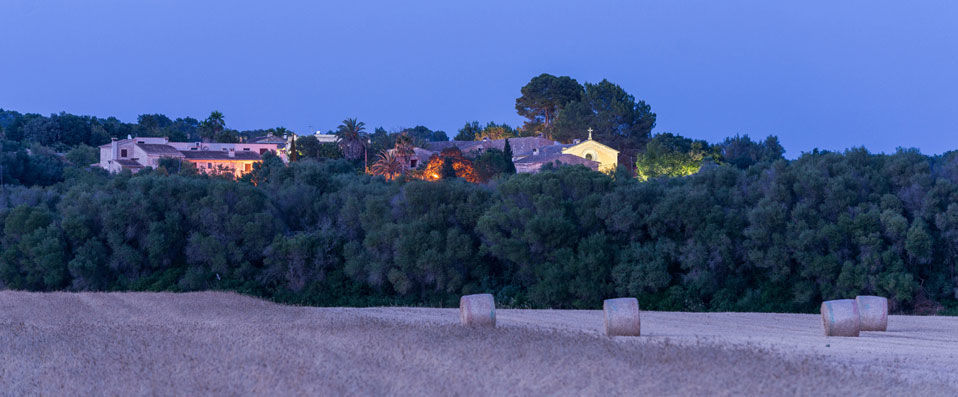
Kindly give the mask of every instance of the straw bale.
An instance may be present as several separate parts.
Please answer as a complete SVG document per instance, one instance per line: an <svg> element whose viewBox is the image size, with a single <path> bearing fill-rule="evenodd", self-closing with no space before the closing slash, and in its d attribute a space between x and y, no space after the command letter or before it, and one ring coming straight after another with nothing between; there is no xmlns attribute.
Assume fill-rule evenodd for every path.
<svg viewBox="0 0 958 397"><path fill-rule="evenodd" d="M609 336L640 336L640 310L638 302L636 298L618 298L605 300L603 304L605 332Z"/></svg>
<svg viewBox="0 0 958 397"><path fill-rule="evenodd" d="M467 326L490 327L495 327L496 320L495 313L495 305L493 296L490 294L476 294L470 295L462 296L460 300L460 316L461 324Z"/></svg>
<svg viewBox="0 0 958 397"><path fill-rule="evenodd" d="M888 302L886 298L877 296L857 296L856 300L860 316L860 327L862 331L887 331Z"/></svg>
<svg viewBox="0 0 958 397"><path fill-rule="evenodd" d="M821 312L824 329L826 336L842 336L855 337L859 336L860 330L860 319L857 302L853 299L842 299L823 302L821 306Z"/></svg>

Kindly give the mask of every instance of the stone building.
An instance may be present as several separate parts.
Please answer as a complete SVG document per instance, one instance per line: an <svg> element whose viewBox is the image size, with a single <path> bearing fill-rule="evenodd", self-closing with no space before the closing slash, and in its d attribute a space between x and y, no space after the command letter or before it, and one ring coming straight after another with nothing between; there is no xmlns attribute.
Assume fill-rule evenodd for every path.
<svg viewBox="0 0 958 397"><path fill-rule="evenodd" d="M619 152L592 139L591 129L589 132L589 138L584 141L577 140L570 144L565 144L540 137L520 137L508 139L513 155L513 161L516 167L516 171L522 173L532 173L537 172L548 163L554 166L565 165L582 165L594 170L605 172L610 172L616 168ZM425 152L421 153L417 151L417 156L429 156L449 147L458 147L467 157L476 157L486 150L491 149L504 150L505 139L491 140L486 139L477 141L446 141L430 142L425 145Z"/></svg>
<svg viewBox="0 0 958 397"><path fill-rule="evenodd" d="M254 164L262 160L262 155L271 151L285 162L289 161L286 154L276 143L216 143L194 142L170 142L166 137L131 137L123 140L114 139L111 143L100 146L100 161L95 165L114 173L127 169L134 173L146 167L157 168L161 159L170 158L192 164L201 172L209 174L229 174L239 177L251 171Z"/></svg>

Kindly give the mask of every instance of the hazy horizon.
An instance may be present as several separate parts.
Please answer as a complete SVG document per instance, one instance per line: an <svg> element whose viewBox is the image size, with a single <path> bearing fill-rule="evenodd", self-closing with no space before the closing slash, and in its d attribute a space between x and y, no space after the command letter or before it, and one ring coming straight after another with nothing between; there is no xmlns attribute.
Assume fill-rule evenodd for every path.
<svg viewBox="0 0 958 397"><path fill-rule="evenodd" d="M958 4L939 2L905 5L889 2L770 4L755 1L662 3L605 1L586 5L572 2L519 4L496 2L468 5L437 2L406 4L371 2L330 5L296 1L282 3L154 1L131 3L101 0L83 2L13 0L0 7L0 79L0 108L46 115L62 111L133 122L140 113L204 119L213 109L222 111L230 128L251 129L285 126L301 134L332 129L348 116L389 130L420 125L452 135L468 121L522 123L513 106L521 87L539 73L571 76L581 83L608 79L651 105L659 120L653 133L669 132L713 142L741 133L757 138L777 134L791 159L814 148L834 150L863 146L874 152L893 153L896 147L914 147L930 155L958 148L958 120L953 115L958 99L958 26L952 23Z"/></svg>

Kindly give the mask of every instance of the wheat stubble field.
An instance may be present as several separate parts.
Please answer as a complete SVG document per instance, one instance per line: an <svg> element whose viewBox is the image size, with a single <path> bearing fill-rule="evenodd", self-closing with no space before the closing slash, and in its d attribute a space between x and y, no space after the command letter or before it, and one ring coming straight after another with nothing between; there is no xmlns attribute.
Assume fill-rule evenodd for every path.
<svg viewBox="0 0 958 397"><path fill-rule="evenodd" d="M958 318L891 316L887 333L865 333L859 338L823 338L819 316L790 314L642 312L643 337L611 339L601 335L601 311L498 310L498 329L486 330L459 327L457 309L397 308L346 309L283 306L232 293L35 293L0 291L0 395L200 395L358 395L582 395L701 394L946 395L958 394Z"/></svg>

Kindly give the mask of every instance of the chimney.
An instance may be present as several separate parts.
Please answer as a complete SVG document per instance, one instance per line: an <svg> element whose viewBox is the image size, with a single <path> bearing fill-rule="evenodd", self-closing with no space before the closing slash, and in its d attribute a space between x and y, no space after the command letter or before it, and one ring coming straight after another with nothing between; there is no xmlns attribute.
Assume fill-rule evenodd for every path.
<svg viewBox="0 0 958 397"><path fill-rule="evenodd" d="M533 155L537 155L539 154L539 150L538 148L534 148L532 152Z"/></svg>
<svg viewBox="0 0 958 397"><path fill-rule="evenodd" d="M579 139L574 139L573 142L574 144L578 144L582 141Z"/></svg>
<svg viewBox="0 0 958 397"><path fill-rule="evenodd" d="M119 156L118 142L116 138L112 138L111 141L111 155L114 160Z"/></svg>

